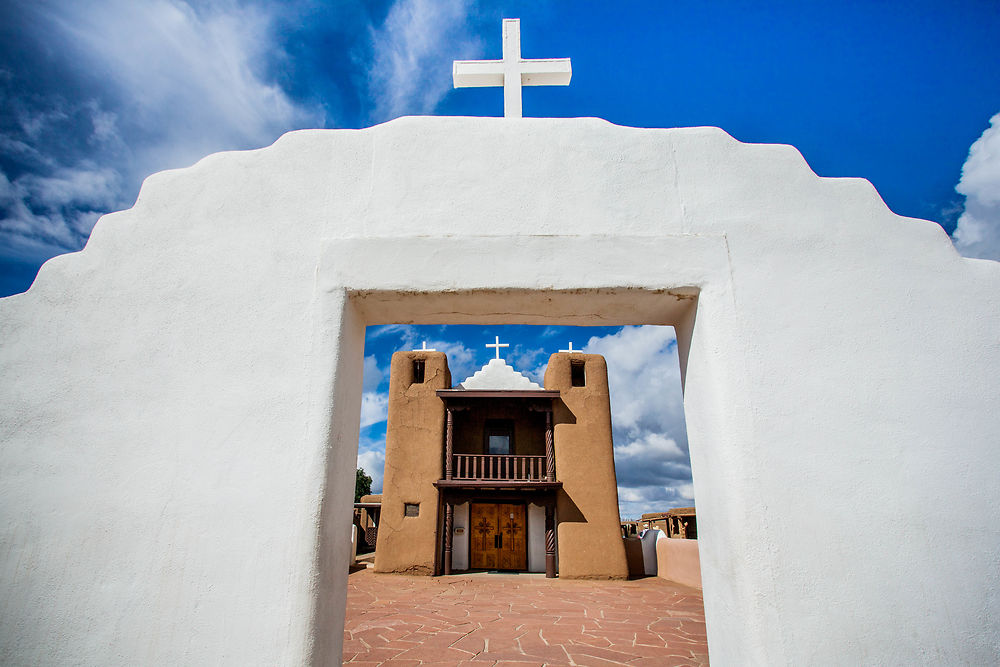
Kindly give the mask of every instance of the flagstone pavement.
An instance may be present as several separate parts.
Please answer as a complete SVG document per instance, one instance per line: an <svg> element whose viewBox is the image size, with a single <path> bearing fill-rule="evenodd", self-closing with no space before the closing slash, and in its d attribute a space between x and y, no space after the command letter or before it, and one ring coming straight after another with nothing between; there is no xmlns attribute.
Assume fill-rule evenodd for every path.
<svg viewBox="0 0 1000 667"><path fill-rule="evenodd" d="M574 665L695 666L708 664L707 644L701 591L653 577L630 581L591 581L548 579L535 574L465 574L446 577L424 577L378 574L367 568L349 574L343 661L350 665L464 665L480 667L488 665Z"/></svg>

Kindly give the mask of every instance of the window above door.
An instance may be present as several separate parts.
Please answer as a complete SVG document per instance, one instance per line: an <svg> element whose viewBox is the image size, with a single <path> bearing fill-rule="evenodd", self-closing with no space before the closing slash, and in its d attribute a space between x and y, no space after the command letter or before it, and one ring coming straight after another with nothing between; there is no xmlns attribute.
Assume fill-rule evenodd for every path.
<svg viewBox="0 0 1000 667"><path fill-rule="evenodd" d="M484 449L486 454L497 455L509 455L514 453L513 422L509 420L487 420L485 424L484 433Z"/></svg>

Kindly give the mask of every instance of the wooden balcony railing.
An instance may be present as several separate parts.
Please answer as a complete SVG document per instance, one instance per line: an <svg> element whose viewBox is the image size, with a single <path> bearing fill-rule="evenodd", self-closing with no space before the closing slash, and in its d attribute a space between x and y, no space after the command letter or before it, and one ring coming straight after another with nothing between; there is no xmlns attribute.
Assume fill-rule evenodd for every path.
<svg viewBox="0 0 1000 667"><path fill-rule="evenodd" d="M452 479L475 481L546 481L546 456L520 455L454 454Z"/></svg>

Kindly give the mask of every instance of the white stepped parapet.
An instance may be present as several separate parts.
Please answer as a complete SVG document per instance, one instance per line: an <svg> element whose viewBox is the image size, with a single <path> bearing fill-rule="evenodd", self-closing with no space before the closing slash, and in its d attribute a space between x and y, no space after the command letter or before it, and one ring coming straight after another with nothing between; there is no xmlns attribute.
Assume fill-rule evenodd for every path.
<svg viewBox="0 0 1000 667"><path fill-rule="evenodd" d="M495 358L459 385L457 388L471 390L542 390L541 386L531 381L521 373L515 370L511 366L507 365L503 359Z"/></svg>

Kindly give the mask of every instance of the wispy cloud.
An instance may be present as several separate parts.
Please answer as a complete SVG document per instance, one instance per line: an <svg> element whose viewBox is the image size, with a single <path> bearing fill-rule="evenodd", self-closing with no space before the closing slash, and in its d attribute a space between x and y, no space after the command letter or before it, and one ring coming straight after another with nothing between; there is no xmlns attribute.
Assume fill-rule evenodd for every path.
<svg viewBox="0 0 1000 667"><path fill-rule="evenodd" d="M396 0L382 25L371 30L373 54L368 70L369 84L374 103L371 121L381 122L404 115L431 113L451 88L451 62L457 58L475 58L482 52L482 45L467 27L466 19L472 4L470 0Z"/></svg>
<svg viewBox="0 0 1000 667"><path fill-rule="evenodd" d="M369 355L364 358L363 375L363 391L368 392L376 391L382 383L387 374L379 365L377 359L374 355Z"/></svg>
<svg viewBox="0 0 1000 667"><path fill-rule="evenodd" d="M957 249L965 256L1000 260L1000 112L991 118L991 125L971 147L968 157L962 168L962 175L956 190L966 197L964 211L959 218L953 237Z"/></svg>
<svg viewBox="0 0 1000 667"><path fill-rule="evenodd" d="M364 428L373 424L387 421L388 393L364 392L362 396L362 404L360 416L360 427Z"/></svg>
<svg viewBox="0 0 1000 667"><path fill-rule="evenodd" d="M195 3L182 0L151 0L140 4L126 0L105 0L85 3L23 3L10 17L18 22L23 49L37 55L27 62L47 62L45 73L15 70L0 77L0 100L10 119L0 127L0 147L6 159L0 177L0 243L9 254L44 256L81 247L100 214L130 205L142 179L154 171L187 165L214 151L265 146L289 129L324 124L323 111L295 103L268 74L284 55L275 35L275 22L288 7L220 0Z"/></svg>

